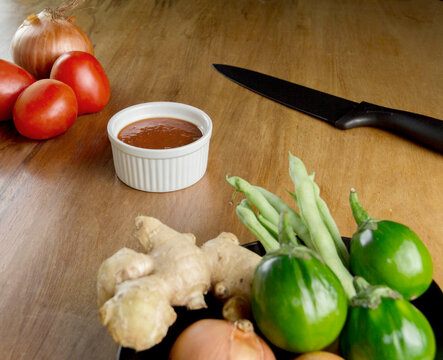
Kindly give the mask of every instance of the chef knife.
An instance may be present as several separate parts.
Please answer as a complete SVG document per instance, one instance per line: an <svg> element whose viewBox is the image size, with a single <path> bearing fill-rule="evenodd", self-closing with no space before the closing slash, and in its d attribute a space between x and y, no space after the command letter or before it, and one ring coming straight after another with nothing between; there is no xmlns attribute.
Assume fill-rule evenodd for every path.
<svg viewBox="0 0 443 360"><path fill-rule="evenodd" d="M344 130L362 126L370 126L387 130L438 151L443 153L443 121L430 117L400 110L393 109L372 104L363 101L359 103L345 99L254 71L229 65L213 64L214 68L229 79L246 88L286 106L325 121L340 129Z"/></svg>

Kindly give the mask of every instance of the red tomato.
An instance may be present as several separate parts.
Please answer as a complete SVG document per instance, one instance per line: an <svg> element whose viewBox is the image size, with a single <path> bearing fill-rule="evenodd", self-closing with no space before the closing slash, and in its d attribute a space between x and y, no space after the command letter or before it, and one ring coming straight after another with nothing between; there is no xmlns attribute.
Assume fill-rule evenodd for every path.
<svg viewBox="0 0 443 360"><path fill-rule="evenodd" d="M20 67L10 62L0 59L0 121L12 119L13 108L16 100L23 90L35 81L32 75Z"/></svg>
<svg viewBox="0 0 443 360"><path fill-rule="evenodd" d="M61 55L54 63L50 74L50 78L59 80L70 86L74 91L77 97L79 110L79 115L89 113L94 113L100 111L108 103L110 96L110 83L103 68L94 56L88 53L79 51L72 51Z"/></svg>
<svg viewBox="0 0 443 360"><path fill-rule="evenodd" d="M21 93L16 102L13 111L13 118L15 126L19 133L28 138L40 140L53 137L63 133L71 127L76 119L78 108L76 97L72 89L67 85L59 81L51 79L43 79L34 83L28 87Z"/></svg>

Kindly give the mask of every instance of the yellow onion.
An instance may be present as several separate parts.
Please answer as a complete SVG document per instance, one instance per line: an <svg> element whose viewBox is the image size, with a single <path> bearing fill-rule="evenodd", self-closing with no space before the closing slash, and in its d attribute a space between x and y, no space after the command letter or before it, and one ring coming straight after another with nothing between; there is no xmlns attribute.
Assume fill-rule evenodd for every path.
<svg viewBox="0 0 443 360"><path fill-rule="evenodd" d="M181 333L176 340L172 348L169 356L169 360L244 360L274 360L276 359L272 351L265 341L257 335L254 331L252 323L248 320L239 320L235 322L230 322L226 320L214 319L202 319L192 324Z"/></svg>
<svg viewBox="0 0 443 360"><path fill-rule="evenodd" d="M13 37L11 44L12 55L15 63L22 67L30 73L37 79L48 78L54 61L63 53L76 50L86 52L94 55L93 45L86 33L73 23L73 19L65 15L66 8L72 9L72 7L66 7L53 9L45 9L36 15L32 14L27 17L17 30Z"/></svg>

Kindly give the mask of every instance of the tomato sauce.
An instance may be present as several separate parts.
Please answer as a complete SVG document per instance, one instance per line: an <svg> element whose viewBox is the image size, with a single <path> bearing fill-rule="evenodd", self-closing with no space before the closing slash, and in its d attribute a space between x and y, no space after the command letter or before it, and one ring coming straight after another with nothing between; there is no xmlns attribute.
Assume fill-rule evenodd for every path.
<svg viewBox="0 0 443 360"><path fill-rule="evenodd" d="M166 149L180 147L191 143L197 140L203 136L201 131L196 125L184 120L172 118L149 118L134 122L128 125L121 130L118 135L118 139L130 145L142 148L153 149Z"/></svg>

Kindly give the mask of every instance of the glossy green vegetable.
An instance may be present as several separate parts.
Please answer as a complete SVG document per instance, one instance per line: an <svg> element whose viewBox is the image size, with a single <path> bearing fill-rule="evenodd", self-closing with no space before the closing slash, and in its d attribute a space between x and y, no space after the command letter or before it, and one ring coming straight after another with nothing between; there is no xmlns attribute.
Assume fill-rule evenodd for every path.
<svg viewBox="0 0 443 360"><path fill-rule="evenodd" d="M338 336L344 325L347 312L347 298L343 288L334 273L321 260L313 251L303 246L295 245L297 241L293 233L288 214L283 213L279 225L279 238L281 245L280 249L268 252L263 258L256 268L252 288L252 312L258 327L267 339L275 345L283 349L294 352L305 352L319 350L331 344Z"/></svg>
<svg viewBox="0 0 443 360"><path fill-rule="evenodd" d="M430 325L424 315L409 302L403 299L399 293L383 285L370 286L363 278L356 279L360 284L356 285L358 294L351 302L347 321L340 338L341 349L346 360L431 360L435 358L436 348L435 336Z"/></svg>
<svg viewBox="0 0 443 360"><path fill-rule="evenodd" d="M371 219L359 203L355 190L351 190L350 199L351 206L358 228L356 232L352 237L350 250L351 256L351 270L354 275L361 276L372 284L385 284L401 293L405 299L413 299L424 293L432 282L433 268L431 256L425 246L414 232L406 226L392 221Z"/></svg>
<svg viewBox="0 0 443 360"><path fill-rule="evenodd" d="M252 307L253 315L258 327L267 339L275 345L283 349L294 352L303 352L319 350L331 344L338 336L345 322L347 311L347 300L346 295L339 281L332 271L308 248L300 247L282 246L279 250L273 251L265 255L256 269L252 289Z"/></svg>

